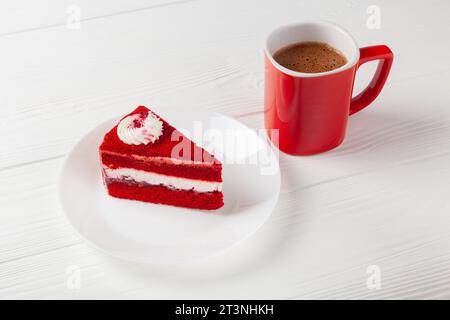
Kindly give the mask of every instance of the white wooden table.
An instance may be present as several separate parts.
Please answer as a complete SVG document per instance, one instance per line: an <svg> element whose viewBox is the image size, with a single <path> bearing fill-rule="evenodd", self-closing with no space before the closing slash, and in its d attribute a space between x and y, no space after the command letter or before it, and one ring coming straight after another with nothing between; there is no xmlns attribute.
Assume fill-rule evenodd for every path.
<svg viewBox="0 0 450 320"><path fill-rule="evenodd" d="M89 1L55 0L35 1L1 0L0 8L0 298L376 298L450 298L450 44L449 1L423 1L347 1L169 0ZM393 69L383 93L369 108L351 118L346 140L342 146L328 153L307 157L294 157L281 154L282 186L280 199L269 221L251 238L224 254L200 264L171 267L144 266L120 261L98 252L80 238L64 216L59 206L56 187L59 169L66 153L83 134L106 117L123 114L138 104L184 107L182 101L232 116L254 128L262 128L263 81L262 46L265 33L281 24L306 19L322 19L334 21L350 31L361 45L388 44L396 54ZM373 74L374 65L360 69L356 86L359 91Z"/></svg>

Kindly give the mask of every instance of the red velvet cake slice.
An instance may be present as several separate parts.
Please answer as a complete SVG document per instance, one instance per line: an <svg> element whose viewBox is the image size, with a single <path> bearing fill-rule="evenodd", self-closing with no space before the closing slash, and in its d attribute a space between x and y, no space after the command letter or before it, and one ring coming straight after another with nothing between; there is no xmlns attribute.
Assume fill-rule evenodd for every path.
<svg viewBox="0 0 450 320"><path fill-rule="evenodd" d="M100 158L104 183L110 195L115 197L198 209L211 210L217 209L223 206L222 181L222 164L212 155L197 145L161 118L144 106L140 106L132 112L121 119L119 123L106 134L100 148Z"/></svg>

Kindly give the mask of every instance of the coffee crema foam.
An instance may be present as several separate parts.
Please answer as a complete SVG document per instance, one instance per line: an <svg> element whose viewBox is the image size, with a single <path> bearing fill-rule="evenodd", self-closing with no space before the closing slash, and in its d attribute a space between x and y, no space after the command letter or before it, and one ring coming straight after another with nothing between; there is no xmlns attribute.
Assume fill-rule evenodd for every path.
<svg viewBox="0 0 450 320"><path fill-rule="evenodd" d="M305 73L318 73L330 71L339 68L347 63L347 59L343 53L329 45L321 42L301 42L289 45L280 49L273 54L273 57L275 61L284 67L294 71Z"/></svg>

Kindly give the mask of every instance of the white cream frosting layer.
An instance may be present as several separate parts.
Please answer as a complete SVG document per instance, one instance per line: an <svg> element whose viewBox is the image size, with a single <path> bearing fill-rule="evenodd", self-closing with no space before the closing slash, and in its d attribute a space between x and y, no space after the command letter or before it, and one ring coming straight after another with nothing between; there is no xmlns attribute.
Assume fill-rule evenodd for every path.
<svg viewBox="0 0 450 320"><path fill-rule="evenodd" d="M139 170L128 168L124 168L112 169L108 167L104 167L105 176L111 179L121 179L129 181L134 181L140 183L145 183L151 185L162 185L169 188L185 190L193 190L197 192L207 192L222 191L222 182L215 182L182 178L178 177L170 176Z"/></svg>

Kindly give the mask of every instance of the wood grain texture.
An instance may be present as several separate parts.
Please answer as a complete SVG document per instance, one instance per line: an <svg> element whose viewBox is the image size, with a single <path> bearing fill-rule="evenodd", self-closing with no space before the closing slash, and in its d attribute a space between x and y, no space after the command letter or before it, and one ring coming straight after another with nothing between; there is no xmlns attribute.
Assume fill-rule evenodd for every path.
<svg viewBox="0 0 450 320"><path fill-rule="evenodd" d="M317 1L313 2L283 1L133 1L111 4L105 1L78 1L82 11L81 30L70 30L65 27L67 2L47 0L39 5L16 1L3 1L0 17L0 84L3 89L0 97L0 298L284 298L291 299L330 298L358 299L429 298L450 299L450 201L449 197L450 165L450 63L448 59L450 29L447 22L448 1ZM385 43L393 48L395 55L394 69L385 89L372 106L351 118L345 144L330 152L312 157L293 157L281 153L282 189L278 204L270 219L254 236L226 253L200 264L167 267L145 266L123 262L103 255L80 239L61 211L56 194L58 172L65 156L75 142L102 119L122 114L138 103L151 105L162 114L166 108L189 107L226 113L255 129L262 128L263 78L261 47L264 36L275 25L303 19L323 19L335 21L350 30L361 45ZM374 4L381 8L382 28L377 30L366 29L367 7ZM367 266L378 265L381 271L381 290L367 289ZM80 266L82 278L80 291L67 288L67 267ZM356 84L357 92L368 82L374 67L361 69Z"/></svg>

